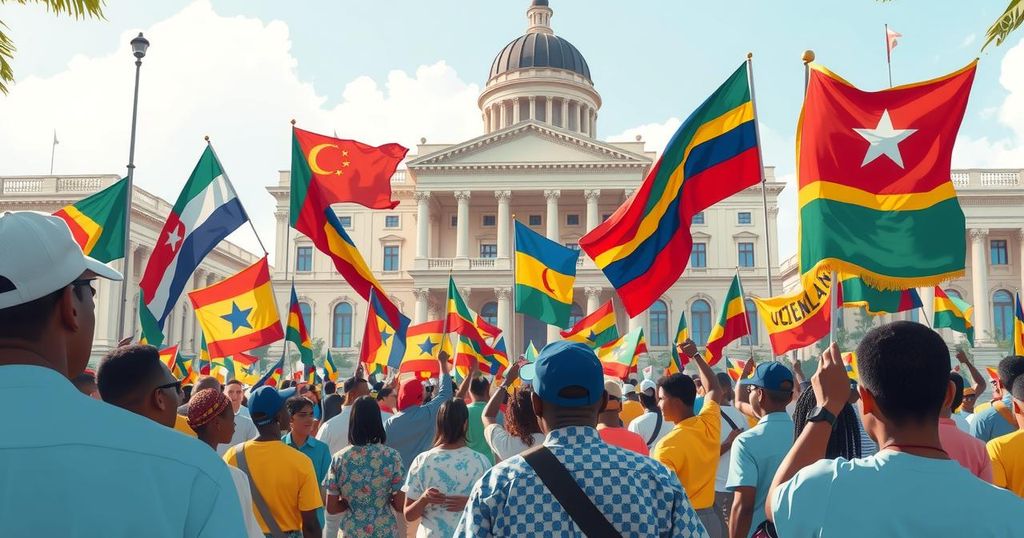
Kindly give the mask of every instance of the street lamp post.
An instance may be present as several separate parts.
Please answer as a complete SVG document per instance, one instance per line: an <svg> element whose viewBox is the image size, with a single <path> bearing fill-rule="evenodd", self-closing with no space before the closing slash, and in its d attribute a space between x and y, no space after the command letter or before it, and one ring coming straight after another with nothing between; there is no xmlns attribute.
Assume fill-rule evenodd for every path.
<svg viewBox="0 0 1024 538"><path fill-rule="evenodd" d="M136 59L135 63L136 67L130 142L129 158L127 168L127 190L124 229L124 243L125 255L123 264L125 277L122 282L118 316L118 330L119 340L125 339L125 316L128 298L127 289L131 280L129 273L131 269L129 246L133 187L134 159L138 104L140 71L142 63L142 59L146 54L150 43L141 33L130 42L133 54Z"/></svg>

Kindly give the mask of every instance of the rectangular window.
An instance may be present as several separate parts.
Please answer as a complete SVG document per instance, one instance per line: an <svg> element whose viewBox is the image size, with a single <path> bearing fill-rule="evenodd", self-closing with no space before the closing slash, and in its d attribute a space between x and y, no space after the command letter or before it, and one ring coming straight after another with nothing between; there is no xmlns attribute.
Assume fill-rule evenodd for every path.
<svg viewBox="0 0 1024 538"><path fill-rule="evenodd" d="M400 224L400 220L398 215L385 215L385 228L392 229L399 228Z"/></svg>
<svg viewBox="0 0 1024 538"><path fill-rule="evenodd" d="M528 220L528 226L542 226L542 219L541 215L529 215Z"/></svg>
<svg viewBox="0 0 1024 538"><path fill-rule="evenodd" d="M748 225L752 223L752 219L751 212L738 212L738 224L743 225Z"/></svg>
<svg viewBox="0 0 1024 538"><path fill-rule="evenodd" d="M343 228L348 229L352 229L352 216L339 216L339 220Z"/></svg>
<svg viewBox="0 0 1024 538"><path fill-rule="evenodd" d="M990 240L990 261L991 265L1008 265L1008 259L1007 240Z"/></svg>
<svg viewBox="0 0 1024 538"><path fill-rule="evenodd" d="M312 271L312 246L302 246L297 247L295 271L298 272L308 272Z"/></svg>
<svg viewBox="0 0 1024 538"><path fill-rule="evenodd" d="M496 215L483 215L482 220L482 226L487 227L492 227L496 226Z"/></svg>
<svg viewBox="0 0 1024 538"><path fill-rule="evenodd" d="M610 218L611 214L603 214L602 217L602 221L606 221Z"/></svg>
<svg viewBox="0 0 1024 538"><path fill-rule="evenodd" d="M395 245L385 245L383 251L383 270L386 272L393 272L399 270L399 246Z"/></svg>
<svg viewBox="0 0 1024 538"><path fill-rule="evenodd" d="M480 258L497 258L497 248L496 244L480 244Z"/></svg>
<svg viewBox="0 0 1024 538"><path fill-rule="evenodd" d="M755 263L754 250L754 244L752 243L742 242L738 244L738 265L741 267L754 267Z"/></svg>
<svg viewBox="0 0 1024 538"><path fill-rule="evenodd" d="M457 227L457 215L451 215L450 220L450 226L453 228Z"/></svg>
<svg viewBox="0 0 1024 538"><path fill-rule="evenodd" d="M699 212L692 217L692 224L697 225L701 225L705 224L705 217L703 212Z"/></svg>
<svg viewBox="0 0 1024 538"><path fill-rule="evenodd" d="M578 226L580 223L580 214L566 214L566 226Z"/></svg>
<svg viewBox="0 0 1024 538"><path fill-rule="evenodd" d="M694 243L691 255L690 266L694 268L707 268L707 243Z"/></svg>

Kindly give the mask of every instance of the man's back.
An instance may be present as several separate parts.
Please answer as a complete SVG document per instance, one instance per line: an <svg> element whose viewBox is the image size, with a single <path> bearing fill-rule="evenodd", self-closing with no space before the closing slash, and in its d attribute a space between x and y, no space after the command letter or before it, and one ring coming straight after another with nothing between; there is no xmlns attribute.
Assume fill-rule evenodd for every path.
<svg viewBox="0 0 1024 538"><path fill-rule="evenodd" d="M574 426L555 430L548 435L545 444L574 477L579 485L612 525L624 536L704 537L706 533L675 476L659 463L621 448L607 445L593 428ZM516 456L489 469L473 489L456 533L459 537L498 536L582 536L581 532L522 456Z"/></svg>
<svg viewBox="0 0 1024 538"><path fill-rule="evenodd" d="M992 482L992 468L986 448L985 443L963 431L959 428L952 418L939 418L939 436L942 447L947 453L949 457L958 462L966 469L974 475L987 482Z"/></svg>
<svg viewBox="0 0 1024 538"><path fill-rule="evenodd" d="M421 453L429 449L432 445L436 429L437 414L442 404L452 398L451 377L447 373L442 375L439 382L440 388L437 395L427 404L411 406L389 418L384 423L387 440L385 444L397 450L402 457L403 473L407 473L412 461Z"/></svg>
<svg viewBox="0 0 1024 538"><path fill-rule="evenodd" d="M881 536L904 537L943 536L1018 536L1020 531L1014 515L1024 513L1024 502L1011 493L977 479L955 461L926 458L885 449L875 456L853 460L821 460L797 472L793 478L779 486L774 493L774 522L780 536L821 536L840 537ZM969 499L970 510L964 510L963 499Z"/></svg>
<svg viewBox="0 0 1024 538"><path fill-rule="evenodd" d="M145 418L82 395L57 372L43 367L20 366L0 366L0 407L20 420L18 428L0 437L0 534L12 536L73 536L92 533L112 536L183 537L246 536L237 494L231 476L212 450L198 441ZM47 394L46 405L38 404L38 395Z"/></svg>
<svg viewBox="0 0 1024 538"><path fill-rule="evenodd" d="M349 445L348 438L349 428L352 406L342 406L340 412L322 425L317 433L316 438L319 441L325 443L328 447L332 456Z"/></svg>
<svg viewBox="0 0 1024 538"><path fill-rule="evenodd" d="M648 411L635 419L627 426L628 430L641 436L645 442L650 441L647 445L650 450L664 437L673 429L675 422L667 421L662 415L661 425L656 436L655 433L655 428L658 422L658 413Z"/></svg>
<svg viewBox="0 0 1024 538"><path fill-rule="evenodd" d="M280 441L249 441L232 447L224 454L224 459L229 465L238 466L237 453L244 450L250 477L266 503L274 519L283 531L293 531L302 529L301 512L314 510L323 506L319 485L312 462L307 456ZM264 532L269 532L261 514L257 511L256 516Z"/></svg>
<svg viewBox="0 0 1024 538"><path fill-rule="evenodd" d="M1012 422L1012 398L1008 395L1001 400L997 400L983 409L977 410L971 423L970 434L985 442L1017 430L1016 424Z"/></svg>
<svg viewBox="0 0 1024 538"><path fill-rule="evenodd" d="M994 439L987 444L987 450L992 466L993 484L1007 489L1014 492L1019 496L1024 497L1024 431L1018 431L1013 433Z"/></svg>
<svg viewBox="0 0 1024 538"><path fill-rule="evenodd" d="M756 426L738 435L731 448L725 491L734 492L740 487L755 487L753 508L750 528L751 534L765 518L765 503L771 483L778 468L793 444L794 423L785 411L771 413L761 418Z"/></svg>

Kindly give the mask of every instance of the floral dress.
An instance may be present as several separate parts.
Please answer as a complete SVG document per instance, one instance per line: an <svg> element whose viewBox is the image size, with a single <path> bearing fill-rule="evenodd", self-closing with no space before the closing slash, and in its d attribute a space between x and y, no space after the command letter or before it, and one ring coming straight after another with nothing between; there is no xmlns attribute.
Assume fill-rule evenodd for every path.
<svg viewBox="0 0 1024 538"><path fill-rule="evenodd" d="M436 488L445 495L469 496L474 484L491 466L490 459L467 446L456 449L433 448L417 456L411 464L405 484L402 488L408 499L417 499L423 495L426 490L432 487ZM463 511L450 512L440 505L429 505L425 508L417 533L418 538L452 537L455 533L456 528Z"/></svg>
<svg viewBox="0 0 1024 538"><path fill-rule="evenodd" d="M350 508L342 514L340 527L345 536L392 538L397 532L396 520L390 505L390 496L401 489L403 481L401 456L397 451L382 444L371 444L362 446L348 446L334 455L326 478L323 484L329 495L335 495L348 500Z"/></svg>

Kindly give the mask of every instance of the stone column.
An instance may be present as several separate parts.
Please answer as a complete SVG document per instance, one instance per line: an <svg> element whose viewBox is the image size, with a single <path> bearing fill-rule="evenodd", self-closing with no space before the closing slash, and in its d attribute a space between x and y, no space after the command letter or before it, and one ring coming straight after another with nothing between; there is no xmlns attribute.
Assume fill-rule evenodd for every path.
<svg viewBox="0 0 1024 538"><path fill-rule="evenodd" d="M922 302L924 315L918 318L924 324L933 324L934 320L934 287L923 287L919 289L919 295Z"/></svg>
<svg viewBox="0 0 1024 538"><path fill-rule="evenodd" d="M290 234L287 210L276 210L274 214L276 219L277 232L276 235L276 249L277 259L283 261L289 248L288 242ZM284 274L290 274L291 268L281 263L275 271L279 276L276 278L285 278ZM294 257L295 253L291 253L288 257L289 262L294 268L295 264Z"/></svg>
<svg viewBox="0 0 1024 538"><path fill-rule="evenodd" d="M512 124L516 124L520 122L520 107L519 98L511 98L512 110Z"/></svg>
<svg viewBox="0 0 1024 538"><path fill-rule="evenodd" d="M600 300L603 289L599 287L586 287L584 290L587 300L587 304L586 311L588 315L596 311L600 306Z"/></svg>
<svg viewBox="0 0 1024 538"><path fill-rule="evenodd" d="M975 316L974 323L975 327L976 341L990 341L991 326L989 321L990 317L990 302L988 294L988 266L987 245L988 229L970 229L972 263L971 267L973 300Z"/></svg>
<svg viewBox="0 0 1024 538"><path fill-rule="evenodd" d="M413 292L415 300L414 323L422 323L428 321L429 288L414 288Z"/></svg>
<svg viewBox="0 0 1024 538"><path fill-rule="evenodd" d="M507 124L507 120L506 103L502 101L497 104L499 108L499 129L504 128Z"/></svg>
<svg viewBox="0 0 1024 538"><path fill-rule="evenodd" d="M560 190L552 189L548 189L543 192L545 198L547 202L547 213L546 236L547 238L560 243L559 230L559 208L558 203L560 195Z"/></svg>
<svg viewBox="0 0 1024 538"><path fill-rule="evenodd" d="M490 109L488 108L483 111L483 120L485 128L485 132L491 132L490 117Z"/></svg>
<svg viewBox="0 0 1024 538"><path fill-rule="evenodd" d="M498 303L497 310L497 325L503 332L507 334L511 331L512 308L511 301L511 288L507 287L498 287L493 290ZM514 338L510 335L506 340L506 345L510 344Z"/></svg>
<svg viewBox="0 0 1024 538"><path fill-rule="evenodd" d="M562 123L561 128L568 130L569 128L569 123L568 119L569 111L569 101L564 98L561 101L561 119Z"/></svg>
<svg viewBox="0 0 1024 538"><path fill-rule="evenodd" d="M592 230L599 225L601 221L601 217L598 204L601 192L599 189L591 189L583 191L586 201L586 228L588 232Z"/></svg>
<svg viewBox="0 0 1024 538"><path fill-rule="evenodd" d="M1020 258L1020 263L1018 269L1021 273L1022 280L1020 289L1022 294L1024 294L1024 227L1018 231L1018 250Z"/></svg>
<svg viewBox="0 0 1024 538"><path fill-rule="evenodd" d="M143 268L143 262L137 258L142 258L142 247L136 242L130 240L126 253L124 277L122 284L127 287L124 320L124 326L119 333L129 335L133 334L137 321L137 315L133 315L138 304L136 294L139 290L139 281ZM115 301L115 313L121 307L119 293L119 289ZM114 335L115 344L119 335ZM136 277L136 271L140 274L139 278ZM136 335L137 339L142 335Z"/></svg>
<svg viewBox="0 0 1024 538"><path fill-rule="evenodd" d="M532 95L529 99L529 115L528 119L533 120L537 120L536 109L536 97Z"/></svg>
<svg viewBox="0 0 1024 538"><path fill-rule="evenodd" d="M549 96L545 98L545 122L554 127L553 114L553 99Z"/></svg>
<svg viewBox="0 0 1024 538"><path fill-rule="evenodd" d="M586 106L581 101L578 105L578 121L577 130L582 134L586 134L588 131L588 121L586 110Z"/></svg>
<svg viewBox="0 0 1024 538"><path fill-rule="evenodd" d="M416 258L425 258L429 257L429 241L430 219L430 200L431 194L427 191L416 191L413 196L417 203L417 235Z"/></svg>
<svg viewBox="0 0 1024 538"><path fill-rule="evenodd" d="M457 201L457 223L456 258L468 258L469 230L469 209L470 191L455 191L454 194Z"/></svg>
<svg viewBox="0 0 1024 538"><path fill-rule="evenodd" d="M596 125L597 113L596 109L591 109L590 130L590 138L596 138Z"/></svg>
<svg viewBox="0 0 1024 538"><path fill-rule="evenodd" d="M497 258L507 258L510 256L509 251L509 242L510 234L509 230L510 222L510 203L511 191L507 190L501 190L493 192L498 202L497 221Z"/></svg>

